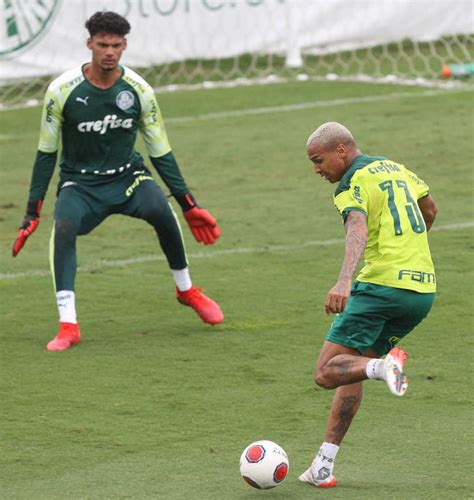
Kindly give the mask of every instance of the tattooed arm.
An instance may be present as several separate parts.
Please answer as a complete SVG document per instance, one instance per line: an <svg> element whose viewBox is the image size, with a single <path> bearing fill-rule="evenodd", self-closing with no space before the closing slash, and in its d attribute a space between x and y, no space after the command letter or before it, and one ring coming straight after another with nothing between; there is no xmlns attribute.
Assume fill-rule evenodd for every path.
<svg viewBox="0 0 474 500"><path fill-rule="evenodd" d="M345 254L341 270L337 281L333 288L328 293L325 304L325 309L327 314L334 313L339 313L343 311L347 303L350 294L352 283L352 279L367 244L368 234L367 224L365 215L357 211L350 211L345 222L346 237L345 242Z"/></svg>

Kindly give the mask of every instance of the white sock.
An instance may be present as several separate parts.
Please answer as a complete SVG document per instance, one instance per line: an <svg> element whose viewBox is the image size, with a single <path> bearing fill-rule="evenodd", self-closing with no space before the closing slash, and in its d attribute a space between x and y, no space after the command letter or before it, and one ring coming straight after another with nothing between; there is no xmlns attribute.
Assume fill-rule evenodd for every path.
<svg viewBox="0 0 474 500"><path fill-rule="evenodd" d="M75 305L75 292L66 290L61 290L56 293L57 304L59 313L59 318L60 322L74 323L77 324L76 310Z"/></svg>
<svg viewBox="0 0 474 500"><path fill-rule="evenodd" d="M339 446L332 443L324 442L323 443L319 451L323 456L330 459L334 461L338 452L339 448Z"/></svg>
<svg viewBox="0 0 474 500"><path fill-rule="evenodd" d="M189 268L185 267L184 269L178 270L171 270L174 280L179 291L187 291L192 287L192 283L189 272Z"/></svg>
<svg viewBox="0 0 474 500"><path fill-rule="evenodd" d="M313 476L316 481L323 481L329 478L333 471L334 467L334 463L337 453L339 449L339 446L332 443L323 442L313 462L312 467L312 472Z"/></svg>
<svg viewBox="0 0 474 500"><path fill-rule="evenodd" d="M366 366L366 374L369 379L374 379L385 380L383 367L384 361L383 359L371 359Z"/></svg>

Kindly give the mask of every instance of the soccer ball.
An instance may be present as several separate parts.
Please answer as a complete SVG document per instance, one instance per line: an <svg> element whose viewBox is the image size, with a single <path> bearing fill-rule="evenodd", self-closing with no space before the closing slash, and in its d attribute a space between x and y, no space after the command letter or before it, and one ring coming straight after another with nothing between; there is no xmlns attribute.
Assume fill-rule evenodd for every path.
<svg viewBox="0 0 474 500"><path fill-rule="evenodd" d="M252 443L245 448L240 458L240 472L244 480L251 486L258 489L267 489L275 487L282 483L287 475L289 468L289 463L287 454L279 445L271 441L265 440L261 440Z"/></svg>

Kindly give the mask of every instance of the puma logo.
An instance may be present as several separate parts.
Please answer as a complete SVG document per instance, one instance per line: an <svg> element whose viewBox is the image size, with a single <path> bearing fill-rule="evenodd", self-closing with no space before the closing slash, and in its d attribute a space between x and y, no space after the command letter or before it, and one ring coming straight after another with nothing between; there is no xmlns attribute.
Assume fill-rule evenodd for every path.
<svg viewBox="0 0 474 500"><path fill-rule="evenodd" d="M76 97L76 101L78 102L82 102L83 104L87 106L88 104L88 102L89 96L84 97L86 98Z"/></svg>

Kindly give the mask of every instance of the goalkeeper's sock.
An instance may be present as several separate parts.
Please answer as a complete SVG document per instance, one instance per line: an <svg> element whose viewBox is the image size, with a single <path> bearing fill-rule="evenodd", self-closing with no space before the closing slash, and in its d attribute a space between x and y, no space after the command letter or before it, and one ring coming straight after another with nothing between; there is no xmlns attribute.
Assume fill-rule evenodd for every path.
<svg viewBox="0 0 474 500"><path fill-rule="evenodd" d="M57 303L59 314L59 318L60 322L70 323L77 324L76 310L75 305L75 292L66 290L61 290L56 293Z"/></svg>
<svg viewBox="0 0 474 500"><path fill-rule="evenodd" d="M184 269L178 270L171 270L172 272L175 283L178 290L182 292L191 289L192 283L189 272L189 268L185 267Z"/></svg>
<svg viewBox="0 0 474 500"><path fill-rule="evenodd" d="M374 379L385 380L384 367L384 359L371 359L366 366L366 374L369 379Z"/></svg>

